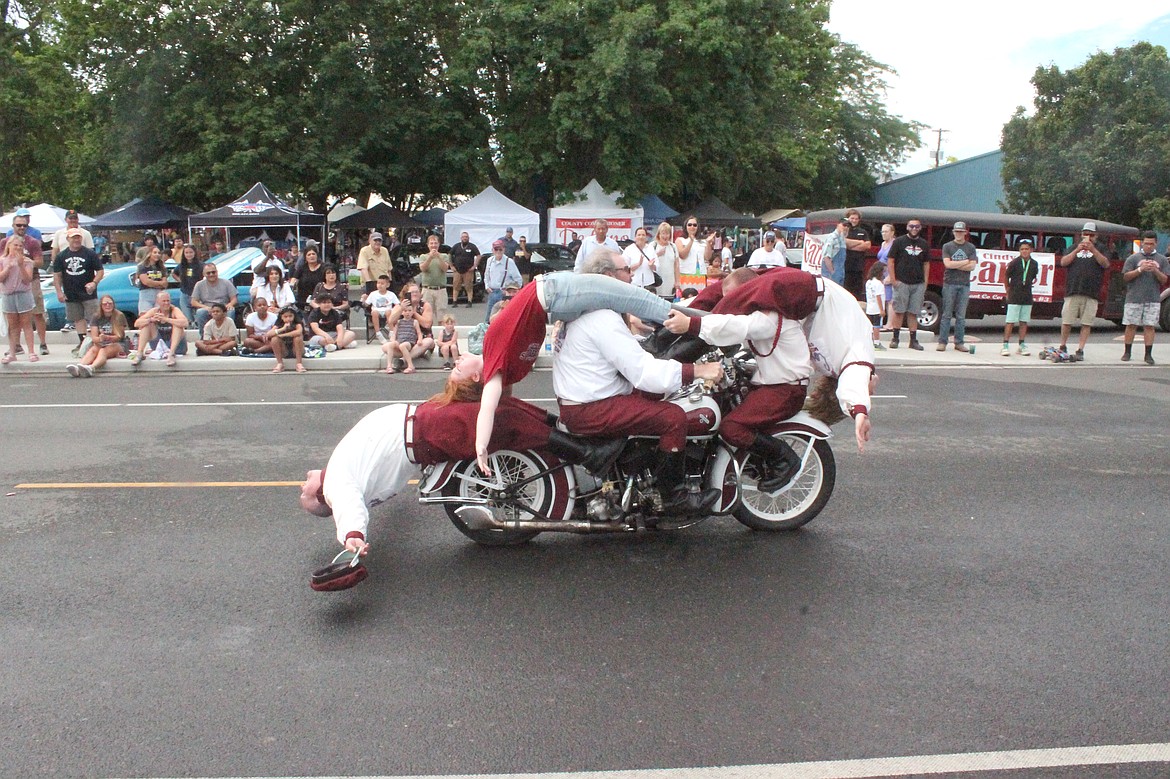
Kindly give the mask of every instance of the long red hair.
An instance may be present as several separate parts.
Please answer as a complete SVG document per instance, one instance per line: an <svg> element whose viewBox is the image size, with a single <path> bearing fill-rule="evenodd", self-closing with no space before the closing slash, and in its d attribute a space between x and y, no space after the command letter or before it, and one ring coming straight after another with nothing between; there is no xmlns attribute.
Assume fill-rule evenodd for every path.
<svg viewBox="0 0 1170 779"><path fill-rule="evenodd" d="M427 402L441 406L445 406L453 402L478 402L482 396L483 384L479 379L469 377L460 380L448 379L442 392L433 395Z"/></svg>

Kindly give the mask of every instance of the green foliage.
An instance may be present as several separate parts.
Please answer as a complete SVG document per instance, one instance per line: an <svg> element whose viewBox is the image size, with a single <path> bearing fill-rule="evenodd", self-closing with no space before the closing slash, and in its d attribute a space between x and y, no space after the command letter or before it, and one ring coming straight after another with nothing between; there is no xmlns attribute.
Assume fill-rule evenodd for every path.
<svg viewBox="0 0 1170 779"><path fill-rule="evenodd" d="M1140 42L1132 47L1093 55L1081 66L1062 73L1057 67L1039 67L1031 79L1036 91L1033 116L1020 107L1003 129L1003 175L1009 211L1091 217L1138 226L1160 213L1156 202L1144 211L1144 205L1170 192L1170 60L1164 47Z"/></svg>

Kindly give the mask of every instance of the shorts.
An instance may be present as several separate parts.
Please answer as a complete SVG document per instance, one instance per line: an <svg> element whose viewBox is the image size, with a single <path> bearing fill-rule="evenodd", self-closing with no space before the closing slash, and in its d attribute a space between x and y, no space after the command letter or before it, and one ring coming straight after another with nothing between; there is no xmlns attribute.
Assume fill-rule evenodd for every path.
<svg viewBox="0 0 1170 779"><path fill-rule="evenodd" d="M1123 324L1127 325L1152 327L1157 325L1160 311L1160 305L1157 301L1150 303L1124 303Z"/></svg>
<svg viewBox="0 0 1170 779"><path fill-rule="evenodd" d="M2 311L6 314L27 314L32 312L34 307L34 298L31 289L11 293L7 293L2 296Z"/></svg>
<svg viewBox="0 0 1170 779"><path fill-rule="evenodd" d="M1098 302L1095 297L1084 295L1071 295L1066 298L1063 304L1061 318L1062 324L1067 326L1080 325L1091 326L1097 312Z"/></svg>
<svg viewBox="0 0 1170 779"><path fill-rule="evenodd" d="M99 301L96 299L81 301L68 301L65 303L66 315L66 320L70 322L76 322L84 318L87 322L98 314L99 308Z"/></svg>
<svg viewBox="0 0 1170 779"><path fill-rule="evenodd" d="M45 311L43 293L39 278L34 278L32 288L34 303L32 311L33 315L44 315Z"/></svg>
<svg viewBox="0 0 1170 779"><path fill-rule="evenodd" d="M913 313L916 317L923 307L926 283L910 284L899 282L894 285L894 293L893 302L895 314Z"/></svg>
<svg viewBox="0 0 1170 779"><path fill-rule="evenodd" d="M875 327L880 327L882 323L882 314L868 314L869 322Z"/></svg>
<svg viewBox="0 0 1170 779"><path fill-rule="evenodd" d="M1029 324L1032 308L1032 304L1008 304L1006 313L1005 324Z"/></svg>

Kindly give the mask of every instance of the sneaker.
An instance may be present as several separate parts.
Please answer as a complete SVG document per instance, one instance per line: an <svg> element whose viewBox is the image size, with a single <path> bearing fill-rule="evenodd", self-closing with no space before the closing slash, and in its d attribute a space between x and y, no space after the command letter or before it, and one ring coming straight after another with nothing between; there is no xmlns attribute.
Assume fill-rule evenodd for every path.
<svg viewBox="0 0 1170 779"><path fill-rule="evenodd" d="M48 356L50 353L47 344L42 343L39 348L40 354L43 356Z"/></svg>
<svg viewBox="0 0 1170 779"><path fill-rule="evenodd" d="M1155 365L1155 362L1151 355L1146 355L1144 358L1144 362L1148 365L1152 366Z"/></svg>
<svg viewBox="0 0 1170 779"><path fill-rule="evenodd" d="M1011 355L1010 347L1005 343L1001 350L1001 356L1007 357Z"/></svg>
<svg viewBox="0 0 1170 779"><path fill-rule="evenodd" d="M899 339L895 338L891 340L888 348L892 350L899 348Z"/></svg>
<svg viewBox="0 0 1170 779"><path fill-rule="evenodd" d="M385 344L389 341L383 330L379 329L375 334L377 339L380 344Z"/></svg>
<svg viewBox="0 0 1170 779"><path fill-rule="evenodd" d="M60 328L60 332L65 333L71 332L75 332L75 326L72 322L68 322Z"/></svg>
<svg viewBox="0 0 1170 779"><path fill-rule="evenodd" d="M1017 350L1019 355L1025 356L1029 356L1031 353L1026 344L1020 343Z"/></svg>
<svg viewBox="0 0 1170 779"><path fill-rule="evenodd" d="M875 342L874 347L875 351L883 351L887 348L880 342Z"/></svg>
<svg viewBox="0 0 1170 779"><path fill-rule="evenodd" d="M71 350L71 355L75 357L79 357L80 348L80 343Z"/></svg>
<svg viewBox="0 0 1170 779"><path fill-rule="evenodd" d="M76 378L80 377L81 373L79 365L75 364L70 364L65 367L70 376Z"/></svg>
<svg viewBox="0 0 1170 779"><path fill-rule="evenodd" d="M23 346L21 344L17 344L14 354L17 355L23 354L24 352Z"/></svg>
<svg viewBox="0 0 1170 779"><path fill-rule="evenodd" d="M405 361L402 357L397 357L392 360L392 365L397 371L401 371L405 369L406 365Z"/></svg>
<svg viewBox="0 0 1170 779"><path fill-rule="evenodd" d="M945 351L947 347L947 343L938 343L936 349L938 351ZM916 342L911 342L912 346Z"/></svg>
<svg viewBox="0 0 1170 779"><path fill-rule="evenodd" d="M92 378L94 375L94 368L90 365L84 365L82 364L77 366L80 372L80 376L83 378Z"/></svg>
<svg viewBox="0 0 1170 779"><path fill-rule="evenodd" d="M962 343L957 343L954 347L956 351L964 353L969 353L971 349L964 344Z"/></svg>
<svg viewBox="0 0 1170 779"><path fill-rule="evenodd" d="M924 347L916 340L912 339L909 344L909 348L915 350L919 351L923 351ZM945 343L944 346L945 349Z"/></svg>
<svg viewBox="0 0 1170 779"><path fill-rule="evenodd" d="M134 350L129 353L129 361L132 366L137 366L141 363L142 358L138 351Z"/></svg>
<svg viewBox="0 0 1170 779"><path fill-rule="evenodd" d="M326 344L324 347L325 351L332 352L337 350L336 344Z"/></svg>
<svg viewBox="0 0 1170 779"><path fill-rule="evenodd" d="M1083 350L1078 349L1075 353L1073 360L1077 362L1080 362L1084 360L1084 355Z"/></svg>

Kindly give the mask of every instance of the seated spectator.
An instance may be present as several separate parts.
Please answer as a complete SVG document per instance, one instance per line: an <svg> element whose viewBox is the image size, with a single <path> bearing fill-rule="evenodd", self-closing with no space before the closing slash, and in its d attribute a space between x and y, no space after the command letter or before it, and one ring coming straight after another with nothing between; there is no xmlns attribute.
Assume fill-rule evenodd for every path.
<svg viewBox="0 0 1170 779"><path fill-rule="evenodd" d="M265 277L256 277L257 281L250 289L250 297L254 302L257 297L264 297L270 305L278 310L287 305L295 304L295 294L290 284L284 280L280 268L274 265L270 265L265 270Z"/></svg>
<svg viewBox="0 0 1170 779"><path fill-rule="evenodd" d="M89 336L92 342L79 364L70 364L65 367L72 377L91 378L97 370L101 369L108 360L122 356L128 352L129 343L126 334L127 323L123 314L117 310L113 297L107 294L100 297L98 314L89 321Z"/></svg>
<svg viewBox="0 0 1170 779"><path fill-rule="evenodd" d="M136 277L139 293L138 313L143 314L154 306L157 291L168 289L168 279L170 272L166 267L162 252L156 245L150 251L144 261L138 264L136 271Z"/></svg>
<svg viewBox="0 0 1170 779"><path fill-rule="evenodd" d="M268 301L265 297L261 296L253 299L254 311L249 314L245 321L246 334L243 341L243 346L254 354L273 353L272 345L269 339L270 332L277 326L279 319L273 308L269 307ZM289 306L294 304L285 304Z"/></svg>
<svg viewBox="0 0 1170 779"><path fill-rule="evenodd" d="M138 317L134 325L139 331L138 352L131 359L132 364L136 365L150 353L152 349L164 349L166 353L166 363L168 367L176 367L176 356L185 355L187 351L185 332L188 322L186 317L181 310L173 305L168 291L159 291L156 295L156 305Z"/></svg>
<svg viewBox="0 0 1170 779"><path fill-rule="evenodd" d="M327 351L349 348L355 345L356 334L347 328L345 315L333 306L333 300L328 293L322 293L316 298L317 307L308 317L309 332L308 344L322 347Z"/></svg>
<svg viewBox="0 0 1170 779"><path fill-rule="evenodd" d="M386 373L393 374L399 369L396 364L400 359L403 373L415 373L413 359L421 354L419 348L424 339L418 315L413 305L401 304L398 308L399 314L392 339L383 345L382 350L387 356L387 364Z"/></svg>
<svg viewBox="0 0 1170 779"><path fill-rule="evenodd" d="M324 281L316 285L311 298L310 303L314 309L318 308L320 295L325 294L331 298L334 310L335 309L347 319L350 305L348 283L339 280L337 266L328 263L324 268Z"/></svg>
<svg viewBox="0 0 1170 779"><path fill-rule="evenodd" d="M392 308L400 302L397 296L389 290L390 280L389 276L382 274L376 281L376 290L363 297L363 301L369 312L372 324L379 341L384 344L388 341L389 333L383 331L388 316Z"/></svg>
<svg viewBox="0 0 1170 779"><path fill-rule="evenodd" d="M444 369L452 369L460 353L458 342L458 335L456 331L456 322L453 315L447 313L441 321L443 328L439 335L438 346L440 356L444 357Z"/></svg>
<svg viewBox="0 0 1170 779"><path fill-rule="evenodd" d="M228 280L219 278L217 266L213 263L205 263L203 269L203 279L195 284L191 297L191 306L195 310L194 319L195 328L201 332L211 317L211 306L215 303L221 304L225 310L234 310L237 304L237 294L235 286Z"/></svg>
<svg viewBox="0 0 1170 779"><path fill-rule="evenodd" d="M482 355L484 339L490 324L490 320L494 319L507 305L507 300L500 300L495 305L490 314L489 321L482 322L469 332L467 340L469 352L476 355Z"/></svg>
<svg viewBox="0 0 1170 779"><path fill-rule="evenodd" d="M201 339L196 341L197 354L205 356L229 356L236 353L236 339L238 330L233 320L226 315L226 306L218 302L211 305L211 319L204 327Z"/></svg>
<svg viewBox="0 0 1170 779"><path fill-rule="evenodd" d="M284 371L284 359L290 356L295 356L296 370L299 374L307 371L303 364L304 342L304 332L296 307L288 306L280 310L279 323L267 334L270 348L276 358L277 365L272 372L279 373Z"/></svg>

